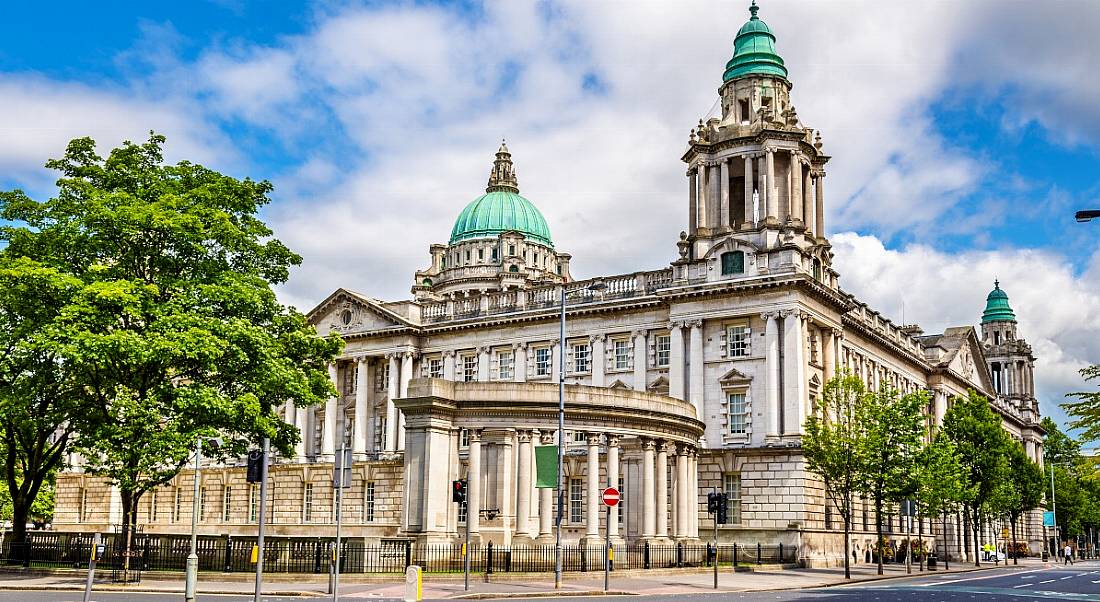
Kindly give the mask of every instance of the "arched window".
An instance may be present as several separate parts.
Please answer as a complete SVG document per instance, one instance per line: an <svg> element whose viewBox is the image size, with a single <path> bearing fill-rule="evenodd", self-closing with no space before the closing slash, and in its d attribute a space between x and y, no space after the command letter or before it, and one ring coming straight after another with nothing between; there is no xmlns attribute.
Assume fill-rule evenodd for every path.
<svg viewBox="0 0 1100 602"><path fill-rule="evenodd" d="M724 253L720 255L722 270L722 275L740 274L744 272L744 253L740 251L733 251Z"/></svg>
<svg viewBox="0 0 1100 602"><path fill-rule="evenodd" d="M518 266L514 265L511 265L509 269L509 271L514 273L519 272L519 270Z"/></svg>
<svg viewBox="0 0 1100 602"><path fill-rule="evenodd" d="M814 258L812 264L813 273L813 277L817 280L822 281L822 264L819 258Z"/></svg>
<svg viewBox="0 0 1100 602"><path fill-rule="evenodd" d="M432 286L432 280L429 278L425 278L423 281L423 285L426 286Z"/></svg>

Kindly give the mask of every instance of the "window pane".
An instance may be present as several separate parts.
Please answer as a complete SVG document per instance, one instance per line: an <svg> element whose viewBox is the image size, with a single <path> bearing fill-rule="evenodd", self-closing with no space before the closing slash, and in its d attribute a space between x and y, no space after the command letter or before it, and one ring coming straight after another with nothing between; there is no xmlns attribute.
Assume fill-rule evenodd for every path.
<svg viewBox="0 0 1100 602"><path fill-rule="evenodd" d="M730 357L744 357L749 355L750 331L747 326L735 326L729 328L727 336L728 340L728 353Z"/></svg>
<svg viewBox="0 0 1100 602"><path fill-rule="evenodd" d="M745 434L747 424L746 399L746 395L742 393L734 393L728 395L730 434Z"/></svg>
<svg viewBox="0 0 1100 602"><path fill-rule="evenodd" d="M655 345L656 355L655 359L656 365L661 367L668 366L670 362L670 335L657 335Z"/></svg>

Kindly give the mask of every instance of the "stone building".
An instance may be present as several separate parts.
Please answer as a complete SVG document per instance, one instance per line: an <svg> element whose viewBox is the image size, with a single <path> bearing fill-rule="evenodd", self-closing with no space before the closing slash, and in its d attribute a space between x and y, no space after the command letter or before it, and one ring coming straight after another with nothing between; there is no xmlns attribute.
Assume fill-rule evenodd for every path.
<svg viewBox="0 0 1100 602"><path fill-rule="evenodd" d="M980 334L969 325L926 336L918 326L896 324L840 288L824 221L826 163L821 133L803 125L794 106L786 67L775 49L775 37L752 5L750 19L738 32L718 90L722 115L698 122L680 159L686 164L686 223L667 267L577 281L570 276L570 256L556 248L543 215L520 191L510 150L500 145L485 192L459 214L448 243L430 246L430 266L414 275L411 300L384 301L343 288L332 293L308 314L320 333L338 332L347 346L329 372L341 395L316 408L285 407L285 418L304 434L293 456L278 459L272 470L271 530L278 535L332 535L332 461L345 441L355 455L354 486L347 492L344 534L373 541L457 541L467 527L475 540L508 545L551 541L554 509L552 490L534 487L534 446L565 442L563 538L574 543L609 534L623 543L705 539L711 528L704 495L716 488L729 493L731 523L720 528L721 541L797 544L806 563L835 562L843 552L842 527L818 479L808 472L800 448L805 418L814 412L824 383L845 369L871 385L932 393L926 420L936 429L953 398L973 389L989 397L1008 431L1040 462L1042 433L1032 377L1034 358L998 283L990 294ZM246 484L241 466L215 466L203 471L201 530L205 533L252 534L257 514L257 489ZM76 470L60 475L56 524L61 529L101 528L118 520L117 494ZM149 532L182 532L190 526L191 474L186 470L174 482L145 497L139 520ZM921 525L957 558L962 544L958 517L937 518ZM853 541L861 551L872 543L875 517L868 501L857 502ZM624 504L604 521L597 492L610 483L623 491ZM449 501L450 482L462 477L471 483L468 514ZM566 431L557 433L558 376L565 380ZM1035 551L1042 541L1039 526L1031 521L1023 534ZM900 532L897 516L886 516L889 533ZM558 325L564 303L564 337Z"/></svg>

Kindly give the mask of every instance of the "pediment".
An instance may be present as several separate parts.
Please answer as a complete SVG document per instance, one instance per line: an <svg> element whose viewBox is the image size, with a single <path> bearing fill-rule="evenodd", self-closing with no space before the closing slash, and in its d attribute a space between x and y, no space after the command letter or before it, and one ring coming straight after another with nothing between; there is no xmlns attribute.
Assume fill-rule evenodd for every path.
<svg viewBox="0 0 1100 602"><path fill-rule="evenodd" d="M666 376L662 375L656 378L648 385L647 390L648 392L667 395L670 389L668 378Z"/></svg>
<svg viewBox="0 0 1100 602"><path fill-rule="evenodd" d="M607 388L613 389L628 390L632 388L620 380L617 379L611 383Z"/></svg>
<svg viewBox="0 0 1100 602"><path fill-rule="evenodd" d="M307 317L321 335L331 332L344 333L398 328L412 326L408 321L388 310L375 300L340 288L310 312Z"/></svg>
<svg viewBox="0 0 1100 602"><path fill-rule="evenodd" d="M735 368L733 368L719 379L720 384L724 386L729 385L743 385L751 382L752 378L743 373Z"/></svg>
<svg viewBox="0 0 1100 602"><path fill-rule="evenodd" d="M946 334L957 336L957 347L949 353L951 358L947 362L948 369L965 380L985 391L993 391L992 381L981 344L973 327L963 327L955 329L948 329Z"/></svg>
<svg viewBox="0 0 1100 602"><path fill-rule="evenodd" d="M760 247L747 241L731 236L729 236L719 241L712 247L708 250L702 259L709 259L717 257L725 252L739 250L745 253L747 256L756 254L761 251Z"/></svg>

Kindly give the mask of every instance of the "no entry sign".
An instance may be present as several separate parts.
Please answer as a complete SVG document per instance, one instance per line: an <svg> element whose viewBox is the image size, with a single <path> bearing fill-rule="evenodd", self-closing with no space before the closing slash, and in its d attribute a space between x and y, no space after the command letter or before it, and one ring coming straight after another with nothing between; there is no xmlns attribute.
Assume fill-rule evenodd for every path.
<svg viewBox="0 0 1100 602"><path fill-rule="evenodd" d="M620 501L620 493L616 488L610 487L602 491L602 500L605 506L615 507Z"/></svg>

